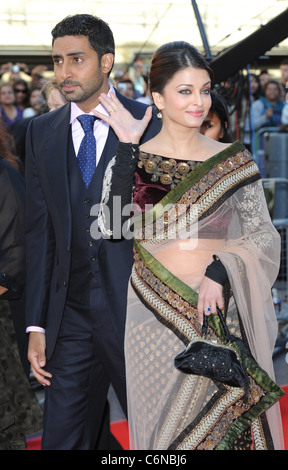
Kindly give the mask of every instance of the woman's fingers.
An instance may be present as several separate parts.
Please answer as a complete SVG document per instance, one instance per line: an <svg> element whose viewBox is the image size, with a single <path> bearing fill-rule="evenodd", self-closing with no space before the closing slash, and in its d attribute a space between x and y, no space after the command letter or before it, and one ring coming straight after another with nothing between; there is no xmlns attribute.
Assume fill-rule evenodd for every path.
<svg viewBox="0 0 288 470"><path fill-rule="evenodd" d="M200 286L198 296L198 302L197 307L199 322L203 325L203 316L206 315L208 316L212 314L217 314L217 306L222 310L224 305L223 298L223 289L222 285L204 276L203 280Z"/></svg>
<svg viewBox="0 0 288 470"><path fill-rule="evenodd" d="M131 142L138 145L140 139L148 124L152 116L152 108L148 107L143 118L139 120L134 118L131 114L121 103L116 96L111 92L109 96L103 93L99 97L100 103L104 106L108 113L108 115L102 113L95 109L93 111L95 115L110 125L113 129L121 142Z"/></svg>

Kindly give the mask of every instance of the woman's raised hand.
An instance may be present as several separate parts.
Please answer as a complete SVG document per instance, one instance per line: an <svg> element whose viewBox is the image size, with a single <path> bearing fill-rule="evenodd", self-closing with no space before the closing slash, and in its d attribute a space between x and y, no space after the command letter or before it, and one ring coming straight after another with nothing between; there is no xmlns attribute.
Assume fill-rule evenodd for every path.
<svg viewBox="0 0 288 470"><path fill-rule="evenodd" d="M93 108L93 113L100 119L108 123L112 127L120 142L125 142L138 144L142 135L146 128L152 116L152 106L148 107L143 118L140 120L135 119L128 110L124 108L121 102L117 98L115 94L110 92L109 96L104 93L100 93L99 99L100 103L104 106L109 114L109 116L100 112Z"/></svg>

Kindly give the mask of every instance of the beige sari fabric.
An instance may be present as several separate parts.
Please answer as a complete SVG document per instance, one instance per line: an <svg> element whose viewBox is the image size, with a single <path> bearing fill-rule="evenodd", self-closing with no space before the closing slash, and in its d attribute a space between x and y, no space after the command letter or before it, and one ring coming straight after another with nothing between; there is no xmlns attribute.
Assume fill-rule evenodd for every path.
<svg viewBox="0 0 288 470"><path fill-rule="evenodd" d="M277 334L277 323L271 296L271 288L278 274L280 251L280 240L268 214L258 169L248 152L237 142L200 165L143 217L135 219L135 260L129 289L125 344L130 440L131 449L165 449L188 450L227 449L283 449L282 426L278 402L283 391L273 382L272 354ZM174 367L174 358L193 339L201 336L201 326L198 322L197 309L197 292L207 266L213 259L216 254L226 267L230 284L225 291L225 316L231 332L247 340L251 352L258 364L249 364L249 397L242 388L230 387L203 377L198 377L180 372ZM216 317L210 317L209 338L223 343Z"/></svg>

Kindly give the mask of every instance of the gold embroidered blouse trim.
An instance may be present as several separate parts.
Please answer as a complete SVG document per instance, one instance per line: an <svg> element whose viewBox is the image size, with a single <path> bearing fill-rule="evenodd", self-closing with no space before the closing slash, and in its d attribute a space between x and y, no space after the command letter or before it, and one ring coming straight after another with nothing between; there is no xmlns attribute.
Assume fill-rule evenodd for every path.
<svg viewBox="0 0 288 470"><path fill-rule="evenodd" d="M169 158L143 152L140 152L139 157L138 167L144 169L146 173L151 174L151 181L155 182L159 180L162 184L167 185L171 185L171 189L180 181L191 171L197 167L202 162L189 160L188 161L182 160L177 161L176 159Z"/></svg>

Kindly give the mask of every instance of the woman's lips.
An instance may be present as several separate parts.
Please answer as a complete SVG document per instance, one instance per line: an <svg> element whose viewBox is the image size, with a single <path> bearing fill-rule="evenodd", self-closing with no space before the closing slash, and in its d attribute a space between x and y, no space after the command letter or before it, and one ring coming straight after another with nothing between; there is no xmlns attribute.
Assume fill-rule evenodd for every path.
<svg viewBox="0 0 288 470"><path fill-rule="evenodd" d="M202 117L203 115L203 110L199 110L197 111L187 111L187 113L194 117Z"/></svg>

